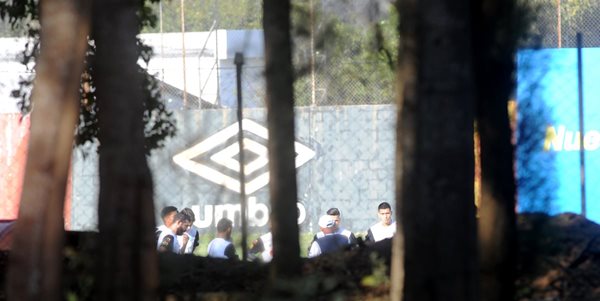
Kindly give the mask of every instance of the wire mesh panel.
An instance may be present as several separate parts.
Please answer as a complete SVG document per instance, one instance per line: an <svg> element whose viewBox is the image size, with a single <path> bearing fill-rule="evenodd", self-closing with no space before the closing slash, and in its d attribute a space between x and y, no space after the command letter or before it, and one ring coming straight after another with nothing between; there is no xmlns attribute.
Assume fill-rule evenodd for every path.
<svg viewBox="0 0 600 301"><path fill-rule="evenodd" d="M17 103L17 99L11 97L12 91L19 88L19 79L31 76L16 60L16 56L25 45L15 39L0 39L4 46L0 52L0 88L0 209L0 219L15 219L18 214L18 208L21 195L29 138L30 117L21 115Z"/></svg>
<svg viewBox="0 0 600 301"><path fill-rule="evenodd" d="M296 139L299 223L304 231L316 231L316 219L331 207L338 207L344 212L345 227L356 227L356 231L365 231L376 219L376 208L379 202L393 200L394 184L395 108L390 105L377 106L311 107L299 108L296 113ZM237 227L240 221L239 176L239 152L237 146L237 123L235 110L225 109L205 110L187 110L176 113L180 134L169 140L165 148L154 152L150 158L155 184L156 203L158 208L166 206L189 207L196 213L196 226L202 229L211 229L221 216L229 216ZM248 195L250 226L252 231L266 231L269 216L268 171L266 113L264 108L244 109L243 131L246 172L246 190Z"/></svg>
<svg viewBox="0 0 600 301"><path fill-rule="evenodd" d="M314 219L330 207L341 207L348 227L357 231L364 230L375 218L368 213L380 202L393 199L393 159L395 119L394 94L394 71L398 38L395 34L397 22L396 12L384 1L313 0L293 2L293 61L296 72L295 93L297 142L314 152L314 157L297 169L302 230L315 231ZM145 29L142 39L155 50L147 71L158 79L163 101L176 114L178 131L165 148L154 151L149 159L154 175L156 208L172 204L192 207L197 213L199 226L212 227L216 218L230 212L239 217L236 205L240 196L224 184L224 176L218 184L183 168L173 160L173 156L236 124L237 93L235 53L244 54L241 78L244 116L265 128L265 90L261 3L257 0L216 0L176 1L157 3L155 9L159 18L156 28ZM536 18L531 27L531 45L543 48L575 47L575 33L582 32L585 47L599 46L600 1L589 0L573 1L537 0ZM529 110L531 119L521 118L519 144L529 134L534 142L517 151L531 152L545 147L549 133L562 138L562 151L574 145L578 124L557 124L554 115L577 116L577 107L574 100L576 80L571 70L564 69L551 84L557 87L551 95L558 105L552 109L532 102L520 101L520 115ZM95 229L97 222L96 206L99 183L94 150L85 159L79 151L74 151L71 226L75 230ZM547 151L538 157L533 156L518 167L521 172L518 179L521 189L530 189L533 196L529 209L559 210L553 201L562 194L553 188L559 184L551 178L560 171L548 163L558 161L559 153ZM249 195L255 229L264 230L268 207L268 185L263 185ZM235 180L235 173L226 162L235 163L236 155L211 157L220 152L215 149L208 158L211 168ZM266 139L255 132L256 128L245 132L251 141L248 156L250 162L261 162ZM544 83L538 82L519 92L520 100L546 97L540 90ZM17 177L8 172L2 179L2 187L14 187ZM14 147L10 151L5 143L0 144L6 158L13 158L18 144L7 138ZM569 169L559 173L575 182L579 177L579 169ZM585 105L585 120L597 120L598 114L593 107ZM19 129L5 124L1 127L4 135L20 136ZM584 91L590 90L598 76L585 74ZM590 188L597 183L595 169L585 171ZM261 165L249 179L260 179L266 166ZM540 78L547 73L538 65L534 75ZM221 142L224 150L233 144L230 137ZM596 93L585 97L586 103L595 101ZM17 73L5 65L0 72ZM547 147L557 147L559 142L552 140ZM544 64L544 58L528 62ZM7 167L19 160L7 159ZM541 169L544 177L532 177ZM596 202L591 198L588 205L594 208ZM6 79L0 78L0 85L8 84ZM0 208L6 212L12 212L10 208ZM591 127L585 132L597 130Z"/></svg>
<svg viewBox="0 0 600 301"><path fill-rule="evenodd" d="M296 102L297 106L312 105L345 105L393 103L394 60L397 42L395 32L397 19L391 5L383 5L376 1L359 2L339 0L295 1L292 9L294 62L297 73L296 80ZM236 106L235 69L233 58L236 52L243 53L245 62L242 78L245 107L264 107L264 101L264 59L262 30L255 30L262 27L261 1L245 1L237 2L208 0L188 5L184 3L183 18L181 14L181 1L175 1L155 7L163 26L148 31L143 37L153 48L156 56L150 64L150 72L168 84L166 91L169 95L178 91L170 91L171 87L181 89L186 86L186 91L201 100L200 106L209 108L213 106L230 108ZM199 7L203 8L203 12L198 12Z"/></svg>
<svg viewBox="0 0 600 301"><path fill-rule="evenodd" d="M522 51L519 55L519 85L517 93L519 117L519 129L517 135L517 172L519 187L520 206L525 210L532 211L540 210L552 213L565 212L587 213L588 218L595 221L600 221L600 208L596 202L599 192L597 184L600 179L597 170L600 158L598 154L600 147L600 125L597 121L600 116L600 109L597 105L600 91L594 83L600 76L598 65L600 61L600 48L587 48L582 50L581 83L579 78L577 49L551 49Z"/></svg>
<svg viewBox="0 0 600 301"><path fill-rule="evenodd" d="M0 175L1 173L0 182L0 219L16 219L18 212L18 206L20 198L26 158L29 133L29 118L23 118L19 113L13 113L9 114L0 114L0 142Z"/></svg>
<svg viewBox="0 0 600 301"><path fill-rule="evenodd" d="M582 0L574 1L537 0L529 2L534 11L534 19L530 33L531 37L530 46L547 48L552 47L558 48L565 47L576 47L576 34L579 33L583 34L584 47L596 47L600 46L600 18L598 17L600 13L600 2L593 0Z"/></svg>

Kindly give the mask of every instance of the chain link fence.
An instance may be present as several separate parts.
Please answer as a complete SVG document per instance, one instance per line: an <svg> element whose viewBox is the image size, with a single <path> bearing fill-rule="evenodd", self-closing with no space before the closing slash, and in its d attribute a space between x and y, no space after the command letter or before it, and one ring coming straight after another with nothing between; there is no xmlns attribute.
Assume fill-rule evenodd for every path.
<svg viewBox="0 0 600 301"><path fill-rule="evenodd" d="M600 1L568 1L541 0L532 2L535 15L526 49L520 51L517 56L517 100L516 171L519 210L523 212L541 212L553 215L566 212L584 215L588 220L572 214L565 214L542 218L547 220L539 226L530 227L521 225L520 241L523 245L519 268L521 277L528 274L527 267L536 267L535 278L518 280L517 285L524 288L518 291L518 300L597 300L597 260L589 255L596 247L594 237L600 217L598 202L600 175L597 171L600 163L600 122L599 90L596 83L600 78L600 18ZM581 33L583 49L578 54L577 33ZM521 222L537 215L523 214ZM540 279L548 280L548 284L543 286L538 285ZM539 229L535 227L547 227L553 230ZM543 237L543 244L538 237Z"/></svg>
<svg viewBox="0 0 600 301"><path fill-rule="evenodd" d="M600 125L596 121L600 115L600 108L596 104L600 93L594 84L600 77L598 69L600 38L600 1L560 1L544 0L531 2L537 13L531 28L531 36L539 48L520 50L517 60L518 73L517 78L518 123L517 136L517 177L521 210L529 211L562 212L566 211L587 214L590 219L598 221L600 217L595 204L585 204L586 198L592 202L597 196L595 185L600 179L594 168L598 162L596 155L596 138ZM579 66L576 38L577 32L582 34L581 66ZM584 152L580 154L580 136L583 136Z"/></svg>
<svg viewBox="0 0 600 301"><path fill-rule="evenodd" d="M316 105L361 105L393 103L394 56L396 41L390 37L385 41L387 48L376 43L376 33L385 34L396 29L394 25L397 20L390 4L384 5L379 1L314 0L309 2L303 1L294 1L293 10L293 54L296 70L295 97L297 106ZM247 11L236 10L226 11L228 2L206 1L204 6L217 11L203 14L202 22L197 22L198 17L190 7L184 5L184 16L181 20L181 5L177 0L156 8L164 30L147 34L161 37L152 39L157 61L166 57L169 61L166 66L150 68L152 73L160 76L179 70L177 81L182 81L185 72L187 89L204 101L191 104L191 108L236 107L236 76L233 58L236 51L244 54L245 62L242 73L243 107L264 107L265 92L262 30L257 36L250 33L263 25L260 16L250 16ZM261 1L242 1L239 5L249 7L250 11L261 11ZM164 95L179 94L182 86L170 83L165 86ZM194 30L208 32L197 38L183 37L194 35ZM181 27L174 26L183 23L187 33L180 33ZM237 32L242 27L247 33ZM185 38L185 47L180 41ZM386 24L384 29L377 25ZM172 40L173 35L180 35Z"/></svg>
<svg viewBox="0 0 600 301"><path fill-rule="evenodd" d="M310 222L330 206L348 207L346 225L356 231L362 231L376 216L367 212L381 201L391 201L393 189L393 129L395 122L393 57L384 50L395 51L391 44L376 44L375 34L384 34L385 24L395 29L393 11L381 1L315 0L311 1L294 1L294 63L296 68L295 99L297 110L304 112L297 117L297 135L301 142L316 151L318 163L302 170L304 179L299 184L305 193L300 196L307 218L302 227L306 231L316 230ZM263 56L260 37L261 17L261 1L221 0L186 1L185 34L181 34L180 1L164 2L161 8L160 29L146 32L155 51L154 62L163 62L148 66L148 71L159 79L163 99L168 108L180 114L178 135L172 142L172 154L160 149L150 160L155 178L157 207L173 204L188 206L199 203L221 205L235 203L236 196L220 185L200 183L189 174L175 186L172 179L182 176L174 171L166 173L157 160L172 162L172 155L214 134L236 121L237 93L235 52L243 52L245 61L240 74L244 111L254 121L265 124L265 85ZM535 153L546 141L550 124L559 135L560 124L553 122L554 112L566 116L577 116L572 87L576 84L576 78L562 74L559 80L549 83L540 79L549 72L538 66L538 76L528 88L528 99L543 99L542 87L552 85L557 87L552 97L559 100L559 106L553 109L533 102L519 102L520 114L529 111L534 118L519 120L520 144L528 134L534 143L516 152L530 153L531 157L520 165L519 186L522 191L530 190L532 197L527 210L559 210L562 205L553 201L563 193L554 189L558 184L552 177L560 172L551 162L556 162L561 155L555 152ZM536 19L532 26L528 45L543 49L575 46L575 33L582 32L584 47L598 47L600 43L600 1L578 1L582 6L574 6L571 1L538 0L535 10ZM91 167L97 159L93 150L85 157L78 151L74 152L72 204L70 227L77 230L93 230L97 225L96 202L99 184L97 172ZM24 151L17 143L0 144L4 159L1 172L14 167L13 154ZM18 187L19 174L3 172L2 187ZM578 125L564 125L564 140L572 144ZM15 137L16 128L2 125L4 142ZM254 197L256 203L268 203L268 193L261 189ZM598 113L592 106L586 106L585 120L596 120ZM587 172L589 187L598 182L595 171L591 167ZM579 169L570 169L562 173L566 178L578 180ZM203 186L211 195L198 198L193 186ZM9 219L14 209L2 201L0 207ZM597 78L594 74L588 76L583 88L587 91ZM313 180L338 190L317 190ZM220 117L197 117L200 111L212 112ZM199 218L205 219L206 207L198 208ZM384 161L366 157L379 154ZM18 78L17 71L10 76ZM356 203L367 205L351 207ZM539 176L539 170L547 171Z"/></svg>
<svg viewBox="0 0 600 301"><path fill-rule="evenodd" d="M2 143L0 143L0 173L3 177L0 177L0 213L0 220L13 219L17 217L18 211L18 202L21 192L21 180L23 176L24 168L26 160L29 123L29 118L23 119L21 115L17 113L7 114L0 114L0 129L2 129Z"/></svg>
<svg viewBox="0 0 600 301"><path fill-rule="evenodd" d="M529 3L533 9L534 21L531 27L529 45L530 47L545 48L577 47L577 42L576 37L577 33L581 33L583 37L583 47L600 47L600 17L600 2L593 0L565 1L545 0L529 1Z"/></svg>

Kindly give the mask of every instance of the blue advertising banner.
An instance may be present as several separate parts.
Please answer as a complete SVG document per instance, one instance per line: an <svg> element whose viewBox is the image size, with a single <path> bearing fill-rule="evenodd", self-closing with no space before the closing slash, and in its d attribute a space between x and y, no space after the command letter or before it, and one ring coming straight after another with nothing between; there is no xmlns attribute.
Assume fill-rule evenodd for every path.
<svg viewBox="0 0 600 301"><path fill-rule="evenodd" d="M553 214L564 212L582 213L582 188L580 156L580 130L577 55L577 48L561 49L521 50L517 57L517 102L516 165L519 211L541 211ZM600 223L600 133L600 48L583 48L582 53L583 115L584 126L583 136L585 171L585 188L587 204L587 218Z"/></svg>

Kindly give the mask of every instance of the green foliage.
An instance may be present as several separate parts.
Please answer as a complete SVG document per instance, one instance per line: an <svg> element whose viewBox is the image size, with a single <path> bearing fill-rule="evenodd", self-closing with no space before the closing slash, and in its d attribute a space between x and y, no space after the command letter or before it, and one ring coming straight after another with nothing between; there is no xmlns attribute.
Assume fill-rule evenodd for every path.
<svg viewBox="0 0 600 301"><path fill-rule="evenodd" d="M142 4L139 12L138 12L140 23L140 32L144 28L151 27L155 27L158 21L158 16L155 14L153 9L155 5L162 0L141 0Z"/></svg>
<svg viewBox="0 0 600 301"><path fill-rule="evenodd" d="M64 285L65 289L65 299L70 301L83 300L90 300L93 295L92 291L95 282L95 278L93 274L94 266L94 260L90 245L85 245L76 247L72 246L65 246L64 251L64 268L67 275Z"/></svg>
<svg viewBox="0 0 600 301"><path fill-rule="evenodd" d="M582 15L586 11L591 9L598 4L597 1L587 0L562 0L561 3L561 15L566 22L574 21Z"/></svg>
<svg viewBox="0 0 600 301"><path fill-rule="evenodd" d="M388 287L390 284L390 280L388 276L388 267L386 264L384 259L378 257L376 253L371 253L369 257L371 261L373 267L372 274L366 276L361 279L361 285L368 287Z"/></svg>
<svg viewBox="0 0 600 301"><path fill-rule="evenodd" d="M518 0L517 2L521 8L521 14L527 17L528 21L527 26L529 38L537 38L533 43L529 41L533 46L556 47L556 36L558 32L557 26L560 20L561 27L561 39L562 47L575 47L575 36L578 32L584 34L584 40L591 44L590 46L597 44L598 40L597 23L597 17L600 12L600 1L592 0L562 0L557 2L556 0ZM557 9L560 2L560 19L558 17Z"/></svg>
<svg viewBox="0 0 600 301"><path fill-rule="evenodd" d="M297 105L307 105L311 103L312 79L308 74L310 70L310 32L314 30L315 62L315 87L320 91L317 96L317 103L321 105L393 103L394 99L394 86L398 44L398 15L393 6L389 6L389 10L383 14L382 19L371 22L356 22L362 12L349 10L345 16L339 16L333 12L325 10L322 5L314 4L312 15L306 2L299 2L293 8L293 26L295 35L297 78L295 85ZM310 19L317 20L311 29Z"/></svg>
<svg viewBox="0 0 600 301"><path fill-rule="evenodd" d="M322 273L318 273L294 279L276 279L272 281L270 290L268 295L263 298L263 300L285 300L289 299L289 296L293 296L293 300L326 300L339 301L348 300L344 293L344 291L339 289L343 284L344 280L340 277L332 276Z"/></svg>
<svg viewBox="0 0 600 301"><path fill-rule="evenodd" d="M175 119L162 102L158 80L147 73L141 66L138 71L143 75L144 111L143 116L146 154L148 155L152 150L163 147L166 138L176 135ZM94 58L96 49L94 40L88 40L88 48L85 59L85 69L81 76L80 95L81 104L79 120L75 129L75 145L80 146L98 142L98 109L94 81ZM28 40L21 56L21 63L27 67L29 71L33 71L39 50L39 44L40 33L35 21L38 16L36 2L31 1L26 5L13 8L0 5L0 15L10 22L13 28L27 28L27 36ZM19 88L12 92L13 97L19 98L19 106L23 114L29 113L34 105L31 101L31 92L33 84L34 76L19 79ZM143 7L139 13L142 18L139 26L151 26L155 24L156 18L152 13L149 5L158 0L150 0L144 3ZM140 58L147 64L152 56L152 48L137 40Z"/></svg>
<svg viewBox="0 0 600 301"><path fill-rule="evenodd" d="M13 31L20 31L25 29L32 25L32 20L38 20L38 0L6 1L0 2L0 19L8 23Z"/></svg>
<svg viewBox="0 0 600 301"><path fill-rule="evenodd" d="M202 0L184 1L185 31L189 32L204 31L209 31L214 22L217 29L253 29L262 28L262 1L258 0ZM159 16L162 8L162 22L163 32L181 32L181 0L169 0L153 4L152 9L155 16ZM145 26L143 31L149 33L155 33L161 30L158 22L150 26Z"/></svg>

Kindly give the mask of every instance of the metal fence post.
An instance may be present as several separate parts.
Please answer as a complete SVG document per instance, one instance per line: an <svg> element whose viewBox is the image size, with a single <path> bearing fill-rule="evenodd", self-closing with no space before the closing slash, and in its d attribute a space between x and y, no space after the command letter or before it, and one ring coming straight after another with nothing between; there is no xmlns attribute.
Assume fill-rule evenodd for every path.
<svg viewBox="0 0 600 301"><path fill-rule="evenodd" d="M239 160L240 170L239 174L241 207L241 229L242 239L241 243L242 247L242 257L245 262L247 258L247 207L245 187L245 169L243 138L243 128L242 121L243 117L242 96L242 91L241 78L242 66L244 63L244 58L242 53L236 51L234 59L234 63L236 66L237 99L237 108L238 130Z"/></svg>
<svg viewBox="0 0 600 301"><path fill-rule="evenodd" d="M584 134L585 136L584 127L583 86L582 63L582 34L577 32L577 57L578 91L578 99L579 121L579 133L580 131L579 140L580 166L581 192L581 213L585 218L586 214L586 200L585 161Z"/></svg>

